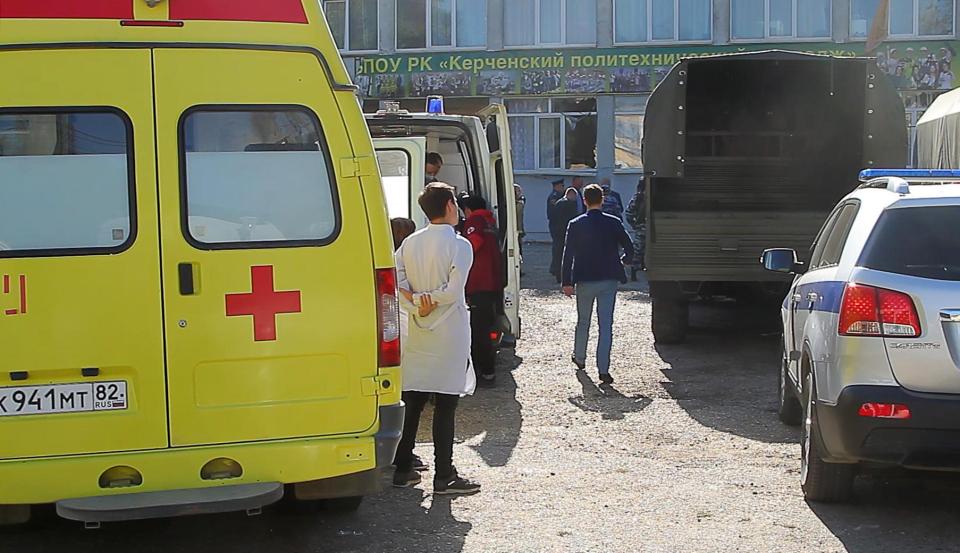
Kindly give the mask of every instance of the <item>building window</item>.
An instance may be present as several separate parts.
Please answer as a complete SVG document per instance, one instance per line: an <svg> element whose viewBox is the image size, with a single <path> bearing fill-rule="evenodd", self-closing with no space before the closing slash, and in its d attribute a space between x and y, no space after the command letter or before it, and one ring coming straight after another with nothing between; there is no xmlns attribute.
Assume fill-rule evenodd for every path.
<svg viewBox="0 0 960 553"><path fill-rule="evenodd" d="M504 3L505 42L507 46L566 45L595 45L597 38L597 15L596 0L511 0Z"/></svg>
<svg viewBox="0 0 960 553"><path fill-rule="evenodd" d="M339 50L350 51L378 51L378 33L379 27L377 5L377 0L331 0L323 2L323 6L327 21Z"/></svg>
<svg viewBox="0 0 960 553"><path fill-rule="evenodd" d="M954 0L889 0L887 31L891 37L952 37L955 32L954 25L955 15ZM881 0L851 0L851 36L855 38L866 38L870 33L874 19L881 6Z"/></svg>
<svg viewBox="0 0 960 553"><path fill-rule="evenodd" d="M512 99L506 100L509 117L514 168L518 170L574 170L596 168L597 115L595 98L555 98L551 99Z"/></svg>
<svg viewBox="0 0 960 553"><path fill-rule="evenodd" d="M615 39L617 43L637 43L657 41L709 41L712 36L712 2L708 0L615 0Z"/></svg>
<svg viewBox="0 0 960 553"><path fill-rule="evenodd" d="M486 46L486 0L397 0L396 8L397 42L397 49L456 48L473 48Z"/></svg>
<svg viewBox="0 0 960 553"><path fill-rule="evenodd" d="M732 38L736 40L792 38L827 38L831 36L831 0L732 0Z"/></svg>
<svg viewBox="0 0 960 553"><path fill-rule="evenodd" d="M642 169L642 147L644 116L648 96L618 96L615 100L615 129L614 138L615 160L615 168L619 170L637 170Z"/></svg>

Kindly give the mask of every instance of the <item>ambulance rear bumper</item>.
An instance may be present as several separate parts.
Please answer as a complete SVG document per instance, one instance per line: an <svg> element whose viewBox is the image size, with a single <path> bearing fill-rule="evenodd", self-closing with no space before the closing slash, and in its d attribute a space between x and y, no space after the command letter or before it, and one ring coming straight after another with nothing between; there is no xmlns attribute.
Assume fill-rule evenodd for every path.
<svg viewBox="0 0 960 553"><path fill-rule="evenodd" d="M0 506L58 503L68 510L75 504L68 502L77 499L128 496L183 490L216 494L218 490L248 485L298 484L321 481L332 484L350 481L350 490L356 490L355 481L368 481L391 463L402 431L404 404L380 405L378 423L364 436L323 437L184 448L0 461ZM228 480L205 480L200 471L211 459L229 458L242 467L242 475ZM115 467L127 467L142 475L142 485L114 488L99 484L103 474ZM233 511L255 509L257 502L267 506L257 488L240 488L241 501L234 501ZM342 496L339 492L326 497ZM268 498L274 492L266 490Z"/></svg>
<svg viewBox="0 0 960 553"><path fill-rule="evenodd" d="M192 515L246 511L250 514L256 514L263 507L279 501L284 495L284 486L280 483L258 483L211 488L163 491L63 500L56 503L57 514L66 519L98 524L104 522L124 521Z"/></svg>

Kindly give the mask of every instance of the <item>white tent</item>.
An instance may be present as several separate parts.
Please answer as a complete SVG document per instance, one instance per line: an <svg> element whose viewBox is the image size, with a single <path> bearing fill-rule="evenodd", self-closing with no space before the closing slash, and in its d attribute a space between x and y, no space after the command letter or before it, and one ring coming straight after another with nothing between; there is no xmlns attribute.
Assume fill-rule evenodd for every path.
<svg viewBox="0 0 960 553"><path fill-rule="evenodd" d="M916 167L921 168L948 169L960 169L960 89L956 89L939 96L928 109L917 124L917 154Z"/></svg>

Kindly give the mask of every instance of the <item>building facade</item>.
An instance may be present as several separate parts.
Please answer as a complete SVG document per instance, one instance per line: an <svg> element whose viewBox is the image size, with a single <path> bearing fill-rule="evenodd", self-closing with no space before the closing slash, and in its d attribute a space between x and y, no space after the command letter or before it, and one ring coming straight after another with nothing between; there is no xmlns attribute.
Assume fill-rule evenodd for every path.
<svg viewBox="0 0 960 553"><path fill-rule="evenodd" d="M375 111L382 99L397 99L407 109L423 111L423 98L436 93L445 96L447 112L472 114L491 102L505 102L510 114L515 174L527 197L525 224L529 238L548 238L545 210L550 181L580 175L593 182L608 177L627 202L642 175L641 144L647 96L675 62L683 57L775 48L849 56L862 55L875 18L887 11L884 22L888 36L875 53L880 67L895 82L905 102L912 156L916 121L937 95L955 87L958 21L956 0L861 0L325 0L323 4L330 27L356 83L361 87L365 111Z"/></svg>

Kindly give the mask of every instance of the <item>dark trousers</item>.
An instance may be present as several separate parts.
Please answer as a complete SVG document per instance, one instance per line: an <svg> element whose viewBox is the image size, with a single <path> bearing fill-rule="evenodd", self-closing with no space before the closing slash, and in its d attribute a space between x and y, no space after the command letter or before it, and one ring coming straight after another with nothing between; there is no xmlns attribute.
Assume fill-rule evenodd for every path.
<svg viewBox="0 0 960 553"><path fill-rule="evenodd" d="M565 245L565 236L562 234L554 234L552 242L552 253L550 269L551 274L558 278L561 278L561 274L562 268L561 268L563 252Z"/></svg>
<svg viewBox="0 0 960 553"><path fill-rule="evenodd" d="M491 375L495 374L496 355L494 345L490 335L496 323L497 313L497 306L500 301L500 294L496 292L480 292L468 295L467 300L470 307L470 318L472 338L471 343L471 356L475 371L479 375Z"/></svg>
<svg viewBox="0 0 960 553"><path fill-rule="evenodd" d="M460 396L437 393L433 424L433 435L435 454L435 479L443 479L453 475L452 454L455 430L455 413ZM395 459L398 472L409 472L412 468L412 458L422 411L431 394L426 392L404 391L402 397L405 404L405 418L402 436Z"/></svg>

